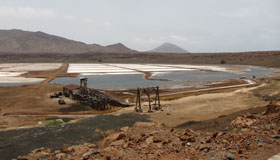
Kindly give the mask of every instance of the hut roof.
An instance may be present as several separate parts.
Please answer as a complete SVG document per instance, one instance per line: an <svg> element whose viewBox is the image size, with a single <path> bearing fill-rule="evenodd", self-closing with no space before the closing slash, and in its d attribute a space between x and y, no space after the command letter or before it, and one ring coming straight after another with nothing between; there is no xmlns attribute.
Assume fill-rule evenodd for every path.
<svg viewBox="0 0 280 160"><path fill-rule="evenodd" d="M69 85L64 85L63 87L69 90L73 90L81 88L80 87L80 85L72 84L67 84Z"/></svg>

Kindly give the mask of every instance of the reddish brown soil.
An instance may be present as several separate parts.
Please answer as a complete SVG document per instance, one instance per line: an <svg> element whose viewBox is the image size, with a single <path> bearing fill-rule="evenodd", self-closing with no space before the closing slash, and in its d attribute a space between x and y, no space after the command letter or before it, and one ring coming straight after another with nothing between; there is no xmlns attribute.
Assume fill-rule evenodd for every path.
<svg viewBox="0 0 280 160"><path fill-rule="evenodd" d="M48 149L43 148L35 150L27 156L19 157L17 159L24 158L34 160L44 157L51 160L54 159L116 159L160 159L164 160L175 159L181 160L189 159L193 160L200 159L260 159L258 160L266 159L280 152L280 127L279 123L280 117L280 105L272 104L267 106L256 109L253 113L249 110L245 112L231 115L228 117L222 117L221 120L229 119L221 125L219 124L220 120L216 119L205 122L201 122L200 126L191 125L185 129L176 129L167 127L163 124L158 123L136 122L131 128L127 127L121 128L119 132L109 131L102 133L106 137L100 141L98 147L94 144L85 144L76 146L64 147L59 150L52 152ZM220 127L208 128L213 123ZM208 127L203 129L201 127Z"/></svg>

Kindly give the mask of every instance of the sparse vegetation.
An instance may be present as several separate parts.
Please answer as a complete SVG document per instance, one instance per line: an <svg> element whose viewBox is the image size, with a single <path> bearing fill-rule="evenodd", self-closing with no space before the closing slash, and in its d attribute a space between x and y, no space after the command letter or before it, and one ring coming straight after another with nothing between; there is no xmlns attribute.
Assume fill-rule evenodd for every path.
<svg viewBox="0 0 280 160"><path fill-rule="evenodd" d="M221 60L220 64L221 63L222 64L226 64L226 61L225 60Z"/></svg>
<svg viewBox="0 0 280 160"><path fill-rule="evenodd" d="M0 131L1 129L5 129L8 128L4 126L0 126Z"/></svg>
<svg viewBox="0 0 280 160"><path fill-rule="evenodd" d="M58 126L64 123L62 122L53 120L53 121L46 124L45 126L48 127L53 127Z"/></svg>
<svg viewBox="0 0 280 160"><path fill-rule="evenodd" d="M178 97L184 96L184 94L174 94L176 95L172 95Z"/></svg>
<svg viewBox="0 0 280 160"><path fill-rule="evenodd" d="M184 94L174 94L170 96L170 100L172 100L178 98L184 97Z"/></svg>

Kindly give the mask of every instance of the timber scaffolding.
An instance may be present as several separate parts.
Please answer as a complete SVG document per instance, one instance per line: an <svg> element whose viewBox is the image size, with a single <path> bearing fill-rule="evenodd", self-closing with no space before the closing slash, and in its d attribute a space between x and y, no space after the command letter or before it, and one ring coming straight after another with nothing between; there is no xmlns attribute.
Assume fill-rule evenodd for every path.
<svg viewBox="0 0 280 160"><path fill-rule="evenodd" d="M73 98L77 100L77 102L83 104L88 105L94 109L99 110L104 110L111 109L111 106L126 107L129 105L123 104L99 91L94 89L88 88L87 87L87 78L81 78L80 81L80 86L79 93L75 94Z"/></svg>
<svg viewBox="0 0 280 160"><path fill-rule="evenodd" d="M159 93L159 88L158 86L156 87L141 88L143 89L139 88L137 88L136 98L136 102L135 111L138 112L143 112L141 104L141 96L143 91L147 96L149 105L149 106L148 112L153 112L153 110L161 110L160 98ZM155 94L154 103L152 108L151 101L152 103L151 94L153 91Z"/></svg>

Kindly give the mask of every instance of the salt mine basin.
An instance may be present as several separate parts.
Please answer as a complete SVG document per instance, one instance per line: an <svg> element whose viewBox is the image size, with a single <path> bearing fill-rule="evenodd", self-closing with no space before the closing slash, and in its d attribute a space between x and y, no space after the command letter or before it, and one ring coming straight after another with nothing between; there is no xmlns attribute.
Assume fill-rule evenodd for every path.
<svg viewBox="0 0 280 160"><path fill-rule="evenodd" d="M153 72L153 69L149 70L151 74L150 80L145 79L145 74L138 72L129 73L131 72L124 73L120 73L114 72L113 75L111 71L105 72L99 72L96 75L96 70L87 68L86 71L77 71L80 75L76 77L64 77L56 78L49 83L54 84L79 84L79 79L82 77L88 78L88 87L95 88L102 88L106 89L111 88L128 88L147 87L152 86L175 85L189 85L215 81L227 80L239 78L251 78L254 76L257 78L265 76L273 73L273 69L256 67L252 66L239 66L227 65L226 67L232 69L223 71L217 70L205 70L197 69L183 70L175 71L177 70L170 71L158 70ZM94 70L94 73L90 72L90 71ZM139 68L136 69L139 70Z"/></svg>

